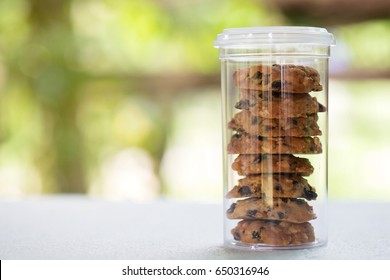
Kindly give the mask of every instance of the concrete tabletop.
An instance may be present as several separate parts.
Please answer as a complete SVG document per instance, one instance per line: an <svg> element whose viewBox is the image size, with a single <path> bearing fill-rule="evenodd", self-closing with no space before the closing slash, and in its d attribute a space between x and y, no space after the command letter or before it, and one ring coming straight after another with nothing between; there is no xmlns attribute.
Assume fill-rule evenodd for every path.
<svg viewBox="0 0 390 280"><path fill-rule="evenodd" d="M115 202L79 196L46 196L11 201L0 199L0 259L210 259L390 259L390 203L329 201L329 246L301 250L262 252L252 252L223 248L222 243L222 206L215 204L185 202L162 199L147 203Z"/></svg>

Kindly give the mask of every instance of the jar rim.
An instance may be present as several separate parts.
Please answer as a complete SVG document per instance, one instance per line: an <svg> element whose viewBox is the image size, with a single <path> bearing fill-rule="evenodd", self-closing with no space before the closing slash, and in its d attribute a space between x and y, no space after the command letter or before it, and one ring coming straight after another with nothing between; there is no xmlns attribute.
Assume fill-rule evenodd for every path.
<svg viewBox="0 0 390 280"><path fill-rule="evenodd" d="M238 48L253 47L257 45L286 44L303 44L326 45L330 46L336 44L332 33L329 33L325 28L301 26L263 26L261 27L254 27L232 28L224 29L222 33L218 34L217 38L214 42L214 47L219 48Z"/></svg>

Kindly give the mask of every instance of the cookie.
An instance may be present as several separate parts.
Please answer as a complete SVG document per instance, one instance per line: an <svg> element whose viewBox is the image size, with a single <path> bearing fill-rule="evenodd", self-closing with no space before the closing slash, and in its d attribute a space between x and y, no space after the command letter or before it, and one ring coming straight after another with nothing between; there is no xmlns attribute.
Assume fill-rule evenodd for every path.
<svg viewBox="0 0 390 280"><path fill-rule="evenodd" d="M227 150L229 154L318 154L322 152L322 148L321 143L318 137L281 137L269 138L261 136L254 136L246 134L234 134L231 138L230 142L228 145Z"/></svg>
<svg viewBox="0 0 390 280"><path fill-rule="evenodd" d="M235 108L240 109L247 109L251 111L252 115L264 118L288 118L305 117L308 115L322 112L327 109L318 102L316 98L306 93L301 94L277 93L263 93L251 90L243 90L241 93L240 100L236 103Z"/></svg>
<svg viewBox="0 0 390 280"><path fill-rule="evenodd" d="M301 176L294 174L264 174L262 175L251 175L239 180L237 185L227 193L226 198L260 197L293 198L303 198L307 200L315 200L317 197L316 189L309 185L308 181Z"/></svg>
<svg viewBox="0 0 390 280"><path fill-rule="evenodd" d="M247 243L259 243L280 246L295 245L314 242L315 238L313 226L309 223L294 224L294 223L272 221L250 220L243 220L238 223L236 227L231 230L231 232L235 240Z"/></svg>
<svg viewBox="0 0 390 280"><path fill-rule="evenodd" d="M250 89L262 91L267 91L295 93L307 93L313 91L322 91L322 86L320 83L320 75L316 69L306 66L299 66L290 64L282 65L277 64L269 65L265 64L261 65L252 66L248 68L240 69L233 73L233 77L236 87L244 89Z"/></svg>
<svg viewBox="0 0 390 280"><path fill-rule="evenodd" d="M277 137L282 136L294 136L298 137L313 136L318 136L322 134L317 123L318 119L318 115L316 114L309 115L305 117L295 118L288 118L276 119L264 118L253 115L247 109L236 114L228 124L228 128L241 133L257 136Z"/></svg>
<svg viewBox="0 0 390 280"><path fill-rule="evenodd" d="M274 220L285 221L295 223L303 223L316 218L312 208L305 200L301 199L273 198L268 199L252 197L243 200L239 200L231 205L226 214L229 219L251 219Z"/></svg>
<svg viewBox="0 0 390 280"><path fill-rule="evenodd" d="M310 101L310 99L314 98L311 94L307 93L296 94L292 93L284 92L280 92L270 91L272 92L247 89L240 89L239 96L239 100L243 99L249 100L252 106L253 106L254 102L258 101L260 99L265 101L275 99L296 98L303 94L304 98ZM318 103L318 112L326 112L326 107L320 103Z"/></svg>
<svg viewBox="0 0 390 280"><path fill-rule="evenodd" d="M255 155L239 155L234 161L232 165L232 169L238 172L239 175L263 174L274 173L292 173L297 174L303 176L308 176L313 173L314 169L309 160L305 158L301 158L290 155L274 155L259 154Z"/></svg>

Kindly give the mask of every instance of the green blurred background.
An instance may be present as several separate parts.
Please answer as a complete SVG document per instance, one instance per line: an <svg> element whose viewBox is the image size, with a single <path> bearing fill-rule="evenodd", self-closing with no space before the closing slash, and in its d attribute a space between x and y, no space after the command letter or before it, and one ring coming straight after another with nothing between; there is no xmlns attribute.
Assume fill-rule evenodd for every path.
<svg viewBox="0 0 390 280"><path fill-rule="evenodd" d="M149 200L163 195L194 200L220 200L222 196L221 134L218 51L213 48L213 40L224 28L267 25L309 25L326 27L335 34L338 45L333 50L331 63L330 108L329 194L331 198L390 200L390 144L390 2L385 0L371 1L369 7L359 0L317 1L291 0L187 0L0 0L0 197L61 193L82 193L114 199Z"/></svg>

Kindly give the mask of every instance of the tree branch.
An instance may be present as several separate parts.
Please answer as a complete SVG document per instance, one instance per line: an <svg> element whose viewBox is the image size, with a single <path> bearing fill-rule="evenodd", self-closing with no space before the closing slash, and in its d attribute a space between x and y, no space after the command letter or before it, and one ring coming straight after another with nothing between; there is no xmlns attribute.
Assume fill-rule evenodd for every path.
<svg viewBox="0 0 390 280"><path fill-rule="evenodd" d="M298 24L328 26L335 26L335 25L352 23L375 19L386 18L390 18L390 1L386 0L314 0L267 0L272 4L279 8L293 24Z"/></svg>

